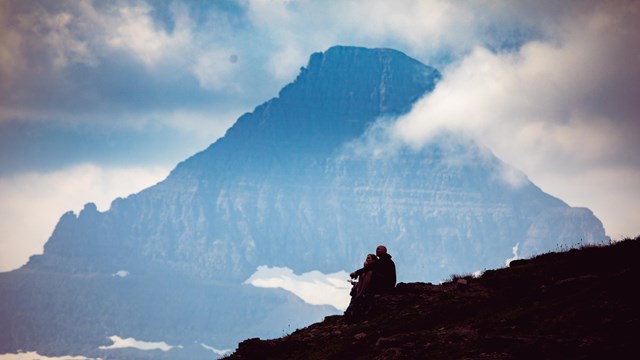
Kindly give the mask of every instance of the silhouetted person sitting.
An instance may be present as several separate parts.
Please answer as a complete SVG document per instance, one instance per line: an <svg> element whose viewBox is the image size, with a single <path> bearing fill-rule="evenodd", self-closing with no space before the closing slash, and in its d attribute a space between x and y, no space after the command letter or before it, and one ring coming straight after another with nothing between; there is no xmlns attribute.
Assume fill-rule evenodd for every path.
<svg viewBox="0 0 640 360"><path fill-rule="evenodd" d="M373 278L373 270L365 270L357 276L358 282L350 281L353 286L350 294L351 296L351 300L349 305L344 314L347 317L351 319L355 319L365 311L364 307L366 303L365 297L371 290L371 286ZM363 269L377 261L376 255L372 254L368 254L363 264L364 268Z"/></svg>
<svg viewBox="0 0 640 360"><path fill-rule="evenodd" d="M378 260L370 264L366 265L362 268L350 274L351 278L359 277L363 272L373 271L369 293L370 292L375 293L383 292L396 286L396 271L395 264L388 253L386 247L380 244L376 249L376 253Z"/></svg>
<svg viewBox="0 0 640 360"><path fill-rule="evenodd" d="M365 271L358 276L358 282L351 282L355 288L352 291L352 296L354 297L361 296L367 292L371 290L371 286L373 274L373 270L368 270L370 271ZM376 255L372 254L368 254L364 263L363 264L365 267L377 261Z"/></svg>

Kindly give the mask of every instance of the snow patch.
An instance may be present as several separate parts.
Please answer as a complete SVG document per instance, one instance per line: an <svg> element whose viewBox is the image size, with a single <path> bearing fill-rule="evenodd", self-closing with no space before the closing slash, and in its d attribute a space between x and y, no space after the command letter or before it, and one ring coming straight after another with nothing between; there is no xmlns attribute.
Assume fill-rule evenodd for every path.
<svg viewBox="0 0 640 360"><path fill-rule="evenodd" d="M120 270L115 273L111 275L114 276L116 276L122 278L124 278L131 274L128 271L124 270Z"/></svg>
<svg viewBox="0 0 640 360"><path fill-rule="evenodd" d="M230 349L222 349L224 350L217 349L211 346L209 346L203 343L200 343L200 345L204 348L213 352L220 356L224 356L229 354L233 351Z"/></svg>

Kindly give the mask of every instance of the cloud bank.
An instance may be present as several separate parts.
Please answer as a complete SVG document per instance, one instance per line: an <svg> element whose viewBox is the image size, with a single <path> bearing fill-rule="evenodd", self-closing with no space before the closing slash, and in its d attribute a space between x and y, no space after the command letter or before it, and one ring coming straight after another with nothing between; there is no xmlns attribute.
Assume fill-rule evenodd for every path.
<svg viewBox="0 0 640 360"><path fill-rule="evenodd" d="M634 234L638 229L630 219L639 215L632 205L639 199L640 169L640 144L635 140L640 131L640 103L636 101L640 91L640 70L634 64L640 57L640 28L637 21L640 8L637 4L624 7L609 2L586 10L568 13L555 31L553 37L545 41L529 41L515 51L493 51L478 46L467 56L445 69L443 79L434 92L419 101L411 112L398 120L393 131L395 136L417 147L423 146L443 131L453 131L478 140L500 158L522 170L539 186L573 205L590 207L602 218L610 235ZM614 200L619 206L612 206Z"/></svg>

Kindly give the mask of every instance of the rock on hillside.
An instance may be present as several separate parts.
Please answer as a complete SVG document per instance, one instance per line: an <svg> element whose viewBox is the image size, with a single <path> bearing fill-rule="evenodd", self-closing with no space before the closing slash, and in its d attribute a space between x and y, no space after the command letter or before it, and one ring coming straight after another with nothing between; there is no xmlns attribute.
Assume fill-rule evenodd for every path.
<svg viewBox="0 0 640 360"><path fill-rule="evenodd" d="M430 359L624 359L638 358L640 351L636 345L640 316L640 298L634 287L640 274L640 237L606 246L575 249L566 252L544 254L529 260L512 261L508 268L487 271L479 278L453 276L451 281L438 285L427 283L401 283L391 293L375 296L373 307L365 321L350 323L341 316L329 316L322 322L297 331L284 338L266 341L251 339L244 341L228 359Z"/></svg>

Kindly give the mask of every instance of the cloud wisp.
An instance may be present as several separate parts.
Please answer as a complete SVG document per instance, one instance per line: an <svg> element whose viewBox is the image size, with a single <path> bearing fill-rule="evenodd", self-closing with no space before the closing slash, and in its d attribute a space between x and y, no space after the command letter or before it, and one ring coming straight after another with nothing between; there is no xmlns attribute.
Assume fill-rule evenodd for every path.
<svg viewBox="0 0 640 360"><path fill-rule="evenodd" d="M628 62L630 58L638 58L639 31L628 31L637 27L634 21L640 8L636 5L629 14L627 7L603 7L576 14L562 23L563 27L548 41L531 41L514 51L493 51L478 46L467 56L445 69L443 79L434 91L418 102L410 113L398 119L393 129L394 136L416 147L424 146L443 131L452 131L477 140L490 149L500 158L523 171L544 190L565 200L574 205L590 207L602 218L610 235L624 234L631 236L635 230L632 222L623 222L630 214L626 213L638 199L637 185L640 181L640 160L630 153L640 153L640 146L635 138L640 132L637 116L640 112L640 104L634 99L640 92L640 70ZM612 195L620 202L619 210L605 204Z"/></svg>

